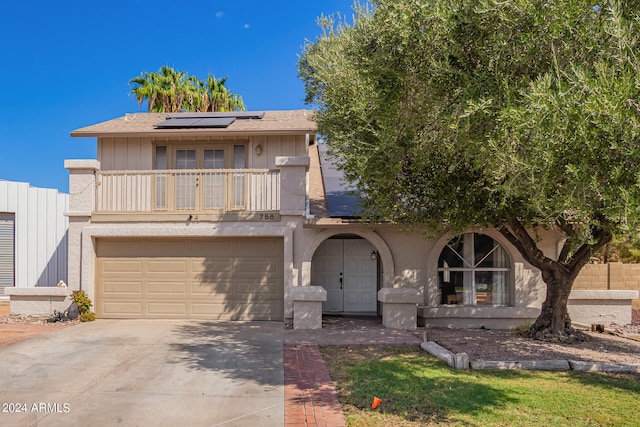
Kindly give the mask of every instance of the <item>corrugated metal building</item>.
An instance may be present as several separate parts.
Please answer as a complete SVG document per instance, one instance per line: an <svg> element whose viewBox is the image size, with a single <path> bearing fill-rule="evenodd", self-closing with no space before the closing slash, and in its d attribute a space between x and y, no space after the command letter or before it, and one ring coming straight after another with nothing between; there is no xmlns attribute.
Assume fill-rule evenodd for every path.
<svg viewBox="0 0 640 427"><path fill-rule="evenodd" d="M13 286L23 288L42 286L56 286L59 280L67 281L67 243L68 219L64 214L68 209L69 196L54 189L32 187L27 183L15 182L0 180L0 288Z"/></svg>

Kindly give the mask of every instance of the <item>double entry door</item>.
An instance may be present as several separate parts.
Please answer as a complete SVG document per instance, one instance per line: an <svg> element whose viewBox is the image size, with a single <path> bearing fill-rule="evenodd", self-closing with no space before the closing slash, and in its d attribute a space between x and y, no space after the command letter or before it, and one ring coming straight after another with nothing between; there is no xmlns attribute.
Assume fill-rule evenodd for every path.
<svg viewBox="0 0 640 427"><path fill-rule="evenodd" d="M377 313L377 255L374 247L365 239L328 239L323 242L315 252L312 262L312 285L323 286L327 292L327 300L323 305L323 313Z"/></svg>

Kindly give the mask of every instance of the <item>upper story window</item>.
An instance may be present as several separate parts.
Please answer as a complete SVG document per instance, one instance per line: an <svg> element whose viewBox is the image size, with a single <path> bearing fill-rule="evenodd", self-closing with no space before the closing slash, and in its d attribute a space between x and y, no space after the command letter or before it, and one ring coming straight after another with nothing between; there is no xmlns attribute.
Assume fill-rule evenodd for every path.
<svg viewBox="0 0 640 427"><path fill-rule="evenodd" d="M492 306L509 304L511 282L511 269L508 256L503 247L492 238L484 234L476 233L465 233L450 240L441 252L438 262L438 269L440 300L441 304L485 305Z"/></svg>
<svg viewBox="0 0 640 427"><path fill-rule="evenodd" d="M154 166L156 170L174 169L179 171L168 174L158 173L154 175L155 207L159 209L168 207L171 199L175 209L180 210L246 209L246 180L244 172L233 172L228 176L226 171L219 171L223 169L245 169L247 164L245 144L220 143L213 145L155 145Z"/></svg>
<svg viewBox="0 0 640 427"><path fill-rule="evenodd" d="M155 146L155 155L154 166L156 170L171 169L245 169L247 164L245 144L218 144L215 146L171 146L159 145Z"/></svg>

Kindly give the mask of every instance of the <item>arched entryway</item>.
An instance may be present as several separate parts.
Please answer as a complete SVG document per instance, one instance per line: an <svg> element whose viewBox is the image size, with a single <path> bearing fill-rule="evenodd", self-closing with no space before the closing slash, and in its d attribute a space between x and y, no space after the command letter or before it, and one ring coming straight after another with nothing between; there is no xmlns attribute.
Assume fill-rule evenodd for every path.
<svg viewBox="0 0 640 427"><path fill-rule="evenodd" d="M377 292L379 288L379 282L380 270L378 260L378 253L375 248L368 240L355 235L337 235L324 240L315 251L311 265L311 284L324 287L327 292L327 299L323 304L323 313L330 314L376 314L378 306L377 301Z"/></svg>

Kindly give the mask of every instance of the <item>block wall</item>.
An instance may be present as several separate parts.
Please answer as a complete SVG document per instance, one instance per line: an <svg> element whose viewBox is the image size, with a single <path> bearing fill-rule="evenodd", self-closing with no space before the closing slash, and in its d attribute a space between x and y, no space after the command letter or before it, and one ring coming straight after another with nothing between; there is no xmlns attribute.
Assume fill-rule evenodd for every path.
<svg viewBox="0 0 640 427"><path fill-rule="evenodd" d="M588 264L582 270L574 283L573 289L578 290L636 290L640 291L640 264L609 263L607 264ZM634 300L632 304L633 309L640 309L640 300Z"/></svg>

